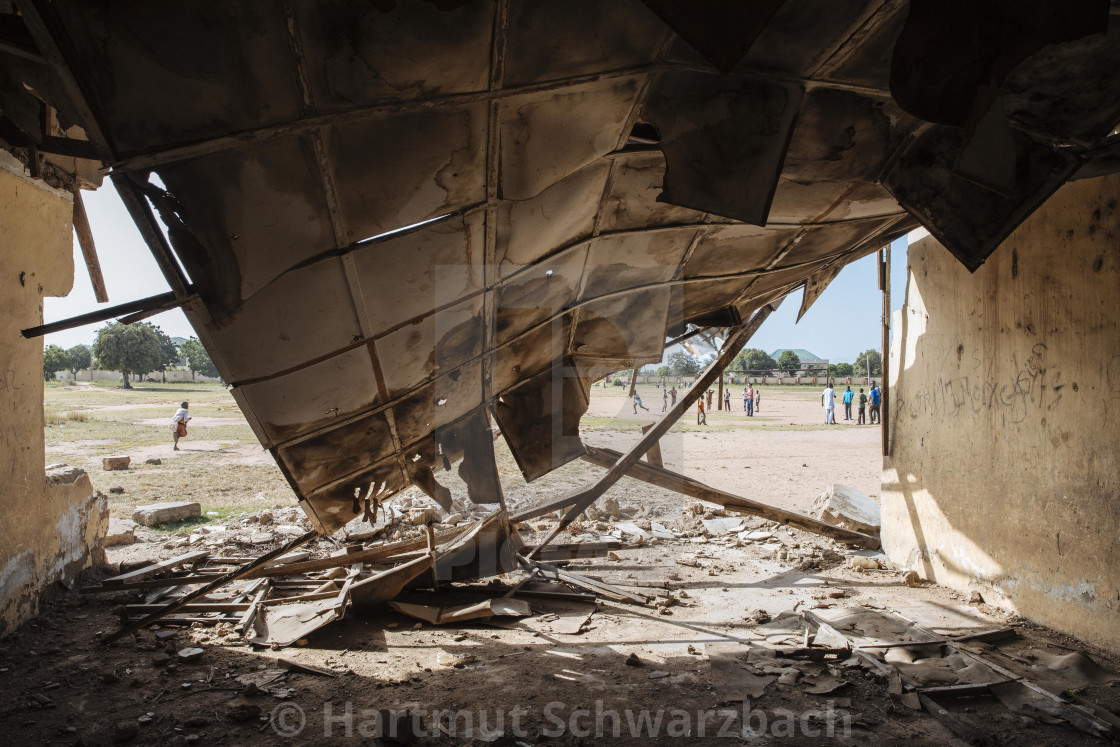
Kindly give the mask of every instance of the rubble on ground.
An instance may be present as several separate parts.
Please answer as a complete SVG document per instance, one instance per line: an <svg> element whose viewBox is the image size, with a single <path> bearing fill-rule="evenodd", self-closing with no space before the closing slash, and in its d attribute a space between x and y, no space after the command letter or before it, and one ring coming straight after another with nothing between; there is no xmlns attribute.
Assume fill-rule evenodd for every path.
<svg viewBox="0 0 1120 747"><path fill-rule="evenodd" d="M880 511L878 505L869 497L857 489L837 483L832 485L815 500L811 509L811 514L827 524L878 537L881 525Z"/></svg>

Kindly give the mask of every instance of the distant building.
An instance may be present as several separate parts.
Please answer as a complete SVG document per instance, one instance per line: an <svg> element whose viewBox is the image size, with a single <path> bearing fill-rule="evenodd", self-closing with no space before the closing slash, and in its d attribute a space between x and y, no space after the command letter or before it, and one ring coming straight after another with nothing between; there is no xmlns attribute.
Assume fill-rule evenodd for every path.
<svg viewBox="0 0 1120 747"><path fill-rule="evenodd" d="M810 352L804 349L789 349L798 357L801 369L827 369L830 360L821 358ZM775 361L788 349L779 349L770 354Z"/></svg>

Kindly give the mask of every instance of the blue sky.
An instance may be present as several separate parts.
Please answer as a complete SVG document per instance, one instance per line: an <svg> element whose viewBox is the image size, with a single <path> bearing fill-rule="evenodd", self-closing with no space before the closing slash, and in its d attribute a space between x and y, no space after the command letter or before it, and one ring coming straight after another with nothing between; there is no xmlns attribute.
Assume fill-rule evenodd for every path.
<svg viewBox="0 0 1120 747"><path fill-rule="evenodd" d="M874 254L851 264L843 270L797 325L795 321L801 302L801 290L793 293L760 329L749 345L769 352L779 348L804 348L833 362L853 362L858 354L867 349L880 347L881 296L877 287L875 258ZM117 304L165 292L169 289L111 184L107 184L97 192L83 192L111 304ZM73 292L65 298L46 298L44 304L44 317L49 323L98 309L80 251L75 241L75 279ZM906 240L902 239L894 244L892 251L892 308L900 308L904 289ZM91 344L103 322L46 336L46 342L67 348L80 343ZM194 333L182 312L176 310L158 315L150 319L172 337L191 337Z"/></svg>
<svg viewBox="0 0 1120 747"><path fill-rule="evenodd" d="M834 363L845 362L852 363L860 353L871 348L881 350L881 319L882 299L877 280L876 255L870 255L845 267L809 310L799 323L795 322L802 301L802 291L792 293L760 328L748 346L770 352L784 348L803 348ZM892 243L892 265L891 292L892 310L901 309L906 281L906 238Z"/></svg>

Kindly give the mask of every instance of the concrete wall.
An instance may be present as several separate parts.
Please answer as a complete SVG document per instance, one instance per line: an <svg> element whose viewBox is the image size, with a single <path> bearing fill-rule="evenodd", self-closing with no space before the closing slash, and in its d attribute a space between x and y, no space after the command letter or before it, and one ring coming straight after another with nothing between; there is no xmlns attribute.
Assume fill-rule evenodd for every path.
<svg viewBox="0 0 1120 747"><path fill-rule="evenodd" d="M121 381L121 373L117 371L109 371L98 369L91 370L87 369L78 370L76 379L69 371L60 371L55 373L55 379L59 381L73 380L86 382L93 381ZM189 370L175 369L170 369L165 372L150 372L144 379L161 382L166 378L166 382L187 382L191 381L204 382L220 381L219 377L209 377L196 373L193 378ZM134 375L129 379L135 383L136 379Z"/></svg>
<svg viewBox="0 0 1120 747"><path fill-rule="evenodd" d="M72 196L25 176L22 167L5 153L0 153L0 382L0 634L6 634L37 611L40 595L60 582L70 584L83 569L105 560L102 545L108 524L108 500L94 491L85 472L75 468L45 468L42 362L43 340L22 338L20 329L41 324L43 296L68 294L73 284Z"/></svg>
<svg viewBox="0 0 1120 747"><path fill-rule="evenodd" d="M891 457L884 461L882 502L884 546L890 558L942 584L979 590L986 600L1096 644L1120 652L1120 295L1120 175L1066 184L1005 242L973 276L931 237L910 246L905 307L894 318L891 357Z"/></svg>

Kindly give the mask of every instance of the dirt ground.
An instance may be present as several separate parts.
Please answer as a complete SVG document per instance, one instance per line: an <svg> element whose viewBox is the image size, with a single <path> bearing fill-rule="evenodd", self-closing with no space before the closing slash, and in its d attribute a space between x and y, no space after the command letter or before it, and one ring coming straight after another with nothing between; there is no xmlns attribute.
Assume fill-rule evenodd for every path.
<svg viewBox="0 0 1120 747"><path fill-rule="evenodd" d="M871 635L861 615L897 623L896 611L940 633L1011 628L1019 637L982 651L1031 678L1054 672L1039 663L1086 651L1103 670L1120 671L1116 658L945 588L904 583L904 569L859 572L849 564L854 551L825 538L748 516L739 534L715 535L702 523L720 510L625 479L607 494L627 517L588 518L561 542L608 540L624 521L660 523L674 537L650 540L606 557L571 561L567 568L650 597L647 606L601 600L569 610L532 599L533 614L519 623L472 622L446 626L425 624L386 607L367 614L351 613L308 636L304 645L280 649L257 648L214 627L154 627L105 647L98 641L119 627L119 605L143 601L143 592L59 593L40 616L6 639L0 653L0 741L7 744L272 744L276 743L573 744L777 743L954 745L971 743L1053 745L1104 743L1041 711L1012 710L989 695L943 701L949 721L975 731L964 740L926 710L915 710L876 667L849 653L815 662L772 658L771 647L800 645L803 611L826 618L848 636ZM803 511L830 483L843 482L878 498L879 428L825 424L817 393L792 389L764 391L761 415L713 412L706 427L682 422L661 443L668 467L749 498ZM198 422L187 452L173 453L156 432L135 440L125 453L158 455L161 465L139 465L132 474L100 472L98 459L121 445L48 441L55 454L83 464L100 489L124 481L127 499L113 495L115 515L175 483L203 502L203 520L170 530L138 530L139 544L109 550L110 566L86 581L86 587L124 568L180 554L206 525L235 540L259 527L259 502L289 507L272 495L245 498L253 480L275 468L227 425ZM638 440L640 426L660 416L661 394L651 386L641 397L654 412L637 416L623 391L596 390L583 429L587 443L621 449ZM527 486L498 440L499 466L511 512L586 484L603 470L577 461ZM448 605L495 596L485 580L457 592L407 592L407 601ZM951 666L945 649L917 662L919 682L947 684L968 680ZM1115 712L1120 705L1114 683L1093 681L1078 691ZM112 415L119 428L167 428L149 409ZM199 416L234 420L219 389L199 398ZM550 515L520 529L529 545L556 525ZM185 485L192 469L216 471L225 484ZM405 510L423 502L411 492L393 501ZM290 669L286 661L323 668L319 674ZM588 623L573 630L562 623L586 613ZM313 548L325 555L337 546L324 538ZM285 507L274 520L301 524ZM196 660L179 654L191 646L203 650ZM93 403L86 411L94 418L110 417ZM282 539L244 552L259 555ZM390 722L400 727L395 738L385 733ZM513 585L520 573L497 579Z"/></svg>

